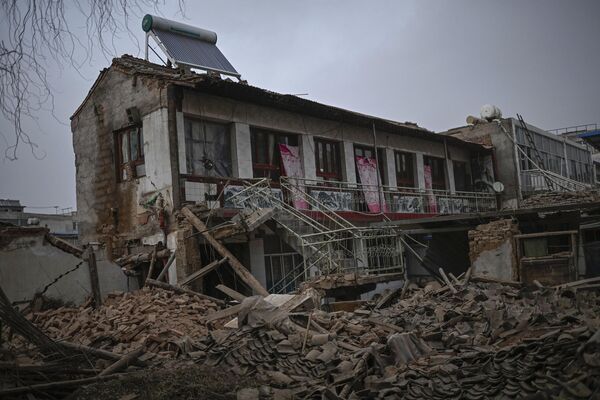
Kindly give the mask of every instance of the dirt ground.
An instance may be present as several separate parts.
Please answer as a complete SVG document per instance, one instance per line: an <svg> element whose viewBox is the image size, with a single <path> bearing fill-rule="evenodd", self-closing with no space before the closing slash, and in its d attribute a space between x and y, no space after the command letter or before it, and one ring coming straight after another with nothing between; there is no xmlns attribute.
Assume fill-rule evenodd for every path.
<svg viewBox="0 0 600 400"><path fill-rule="evenodd" d="M258 386L253 380L235 376L220 368L212 368L201 366L188 366L173 370L147 371L124 378L89 385L81 388L68 397L69 400L88 400L92 399L115 400L174 400L195 399L201 400L217 399L236 399L236 393L239 389Z"/></svg>

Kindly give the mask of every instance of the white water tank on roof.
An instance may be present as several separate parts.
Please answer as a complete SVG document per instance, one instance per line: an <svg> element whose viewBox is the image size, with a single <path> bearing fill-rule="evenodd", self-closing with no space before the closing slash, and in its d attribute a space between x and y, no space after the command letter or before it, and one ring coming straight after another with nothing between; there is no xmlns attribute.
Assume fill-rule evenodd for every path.
<svg viewBox="0 0 600 400"><path fill-rule="evenodd" d="M480 110L480 114L481 118L486 120L489 121L502 118L502 113L500 109L496 106L488 104L482 106Z"/></svg>

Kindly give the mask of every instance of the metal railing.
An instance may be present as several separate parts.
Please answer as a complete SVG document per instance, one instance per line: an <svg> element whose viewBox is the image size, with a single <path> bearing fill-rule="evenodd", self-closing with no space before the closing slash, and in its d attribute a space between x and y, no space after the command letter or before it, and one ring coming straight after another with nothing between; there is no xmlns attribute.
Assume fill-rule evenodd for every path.
<svg viewBox="0 0 600 400"><path fill-rule="evenodd" d="M380 186L334 181L327 181L298 178L281 177L282 188L299 193L305 193L304 200L310 205L309 210L320 211L326 211L333 213L348 211L363 213L376 214L382 211L390 213L436 214L448 214L493 211L497 209L496 197L493 193L460 191L453 193L446 190L424 190L415 188ZM370 204L366 199L370 199Z"/></svg>
<svg viewBox="0 0 600 400"><path fill-rule="evenodd" d="M557 135L565 135L573 133L582 133L590 131L597 130L598 126L597 122L592 124L585 124L567 127L555 129L548 130L548 132Z"/></svg>
<svg viewBox="0 0 600 400"><path fill-rule="evenodd" d="M302 256L302 263L293 265L278 282L273 282L270 290L281 293L296 289L299 283L316 276L353 272L362 275L378 274L396 272L402 273L404 269L400 239L397 231L392 228L371 228L357 227L342 217L326 204L320 202L312 195L304 191L298 183L285 180L281 182L282 195L272 190L269 180L265 179L257 182L247 182L245 187L228 199L242 207L261 208L267 207L276 209L273 218L280 228L279 237L286 242ZM324 211L324 217L317 221L307 213L294 207L301 198L307 208Z"/></svg>
<svg viewBox="0 0 600 400"><path fill-rule="evenodd" d="M522 170L521 173L521 188L524 193L529 193L551 191L577 191L589 189L591 185L570 179L551 171L543 171L538 169ZM552 188L548 187L547 182L549 176L554 183Z"/></svg>

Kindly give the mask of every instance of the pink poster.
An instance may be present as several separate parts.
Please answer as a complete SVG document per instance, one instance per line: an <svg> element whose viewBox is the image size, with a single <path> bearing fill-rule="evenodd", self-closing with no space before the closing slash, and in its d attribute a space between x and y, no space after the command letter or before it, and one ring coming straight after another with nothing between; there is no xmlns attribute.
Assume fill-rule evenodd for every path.
<svg viewBox="0 0 600 400"><path fill-rule="evenodd" d="M432 213L437 213L437 205L435 196L432 190L432 179L431 166L427 165L424 165L424 174L425 188L428 192L428 199L429 211Z"/></svg>
<svg viewBox="0 0 600 400"><path fill-rule="evenodd" d="M360 156L356 156L356 164L362 186L366 204L370 212L377 213L381 213L381 200L378 188L377 164L375 159Z"/></svg>
<svg viewBox="0 0 600 400"><path fill-rule="evenodd" d="M279 148L286 176L293 178L303 178L303 174L302 163L299 154L299 148L296 146L291 146L284 144L279 144ZM292 198L293 206L297 209L308 209L308 204L301 193L302 189L299 183L296 179L289 179L291 185L299 190L292 194Z"/></svg>

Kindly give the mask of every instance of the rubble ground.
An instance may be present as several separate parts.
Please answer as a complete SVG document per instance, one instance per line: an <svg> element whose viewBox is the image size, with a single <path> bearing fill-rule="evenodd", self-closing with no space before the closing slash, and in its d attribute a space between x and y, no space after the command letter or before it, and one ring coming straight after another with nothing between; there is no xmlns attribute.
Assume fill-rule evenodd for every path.
<svg viewBox="0 0 600 400"><path fill-rule="evenodd" d="M235 400L238 390L255 386L255 382L250 378L241 378L232 379L230 372L221 368L211 368L195 365L190 365L171 370L153 370L143 371L124 378L89 385L81 388L68 397L68 400L117 399L172 400L220 400Z"/></svg>
<svg viewBox="0 0 600 400"><path fill-rule="evenodd" d="M472 399L503 399L524 398L557 399L600 399L600 293L590 286L528 287L515 283L469 281L466 277L460 282L455 281L454 290L433 282L422 288L410 283L387 308L377 308L375 301L353 311L327 312L305 306L289 309L269 303L259 296L247 297L238 305L219 311L215 303L192 296L175 294L166 290L146 288L132 293L112 295L97 311L85 305L75 309L66 307L29 314L28 318L50 336L125 355L140 346L145 350L139 359L147 364L145 369L130 365L114 379L82 387L72 395L74 399L193 398L234 398L234 393L244 399ZM85 377L104 370L111 361L97 359ZM237 314L237 330L223 327ZM19 362L35 362L33 357ZM225 316L218 321L212 315Z"/></svg>

